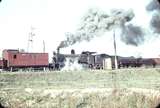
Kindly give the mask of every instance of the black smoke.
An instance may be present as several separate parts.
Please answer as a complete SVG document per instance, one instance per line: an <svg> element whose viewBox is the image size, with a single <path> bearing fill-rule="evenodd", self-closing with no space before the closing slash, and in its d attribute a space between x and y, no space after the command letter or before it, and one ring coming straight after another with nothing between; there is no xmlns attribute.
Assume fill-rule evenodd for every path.
<svg viewBox="0 0 160 108"><path fill-rule="evenodd" d="M132 45L137 46L142 43L143 43L145 39L144 38L144 34L143 30L140 26L136 26L132 24L129 24L125 26L124 25L122 29L121 40L128 45Z"/></svg>
<svg viewBox="0 0 160 108"><path fill-rule="evenodd" d="M160 0L153 0L147 5L146 10L149 11L160 10Z"/></svg>
<svg viewBox="0 0 160 108"><path fill-rule="evenodd" d="M154 33L160 33L160 0L153 0L147 5L146 10L152 13L151 22L150 20L150 25Z"/></svg>
<svg viewBox="0 0 160 108"><path fill-rule="evenodd" d="M132 10L115 9L110 12L111 13L107 13L100 10L94 9L90 9L82 19L81 24L77 30L73 35L73 33L69 33L66 35L66 39L62 41L58 47L61 48L67 47L74 44L78 42L84 41L89 41L93 39L95 37L101 36L102 35L106 32L114 29L118 27L120 27L126 23L131 21L134 17L134 13L133 10ZM130 42L131 41L128 41L128 45Z"/></svg>
<svg viewBox="0 0 160 108"><path fill-rule="evenodd" d="M158 12L159 13L154 13L150 22L151 27L155 33L160 33L160 13Z"/></svg>

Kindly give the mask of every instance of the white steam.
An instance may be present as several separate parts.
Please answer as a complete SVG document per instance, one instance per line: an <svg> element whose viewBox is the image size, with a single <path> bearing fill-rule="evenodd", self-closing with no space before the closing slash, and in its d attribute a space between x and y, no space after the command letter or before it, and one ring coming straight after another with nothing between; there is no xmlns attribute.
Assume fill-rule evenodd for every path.
<svg viewBox="0 0 160 108"><path fill-rule="evenodd" d="M65 67L61 69L63 70L61 71L72 71L83 70L84 69L81 64L78 63L78 59L76 58L66 58Z"/></svg>

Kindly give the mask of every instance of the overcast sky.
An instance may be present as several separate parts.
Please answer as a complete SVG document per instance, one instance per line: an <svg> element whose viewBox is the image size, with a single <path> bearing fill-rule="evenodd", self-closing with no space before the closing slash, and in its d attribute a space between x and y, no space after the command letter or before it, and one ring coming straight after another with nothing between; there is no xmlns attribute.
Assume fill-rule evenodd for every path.
<svg viewBox="0 0 160 108"><path fill-rule="evenodd" d="M56 50L56 49L60 42L65 39L65 32L73 32L77 29L81 19L90 8L97 8L107 12L111 9L118 9L120 8L128 10L129 9L134 9L135 17L132 22L145 28L150 32L149 25L149 21L151 17L149 13L146 12L145 7L149 2L149 0L91 0L3 0L0 4L0 50L7 49L23 49L27 50L28 36L31 30L31 26L35 28L33 31L35 35L33 39L33 52L43 52L43 40L45 41L46 47L46 52L49 52L51 58L52 54L52 51ZM140 56L149 57L153 56L157 58L160 53L159 42L159 37L156 40L149 38L141 45L137 47L128 45L126 45L117 38L117 50L118 54L123 56ZM103 36L96 38L89 42L78 43L70 47L61 50L62 53L71 53L67 52L74 48L78 54L79 52L86 50L95 51L99 53L104 53L113 54L113 45L112 32L108 32ZM118 29L116 35L118 38ZM148 35L153 35L152 33L148 33Z"/></svg>

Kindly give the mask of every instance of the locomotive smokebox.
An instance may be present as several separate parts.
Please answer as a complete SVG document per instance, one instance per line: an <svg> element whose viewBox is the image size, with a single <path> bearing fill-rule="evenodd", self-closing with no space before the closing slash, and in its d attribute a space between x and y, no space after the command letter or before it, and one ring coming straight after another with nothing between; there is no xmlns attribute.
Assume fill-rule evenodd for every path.
<svg viewBox="0 0 160 108"><path fill-rule="evenodd" d="M72 56L73 55L75 55L75 50L73 48L71 51Z"/></svg>

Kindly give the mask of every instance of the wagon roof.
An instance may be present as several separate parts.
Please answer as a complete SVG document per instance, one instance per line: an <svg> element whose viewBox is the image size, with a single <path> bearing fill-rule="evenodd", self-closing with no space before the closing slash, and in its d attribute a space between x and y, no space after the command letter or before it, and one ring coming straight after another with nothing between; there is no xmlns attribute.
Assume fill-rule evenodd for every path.
<svg viewBox="0 0 160 108"><path fill-rule="evenodd" d="M49 54L47 53L35 52L22 52L18 50L14 49L4 49L6 50L2 50L5 51L14 53L25 54Z"/></svg>

